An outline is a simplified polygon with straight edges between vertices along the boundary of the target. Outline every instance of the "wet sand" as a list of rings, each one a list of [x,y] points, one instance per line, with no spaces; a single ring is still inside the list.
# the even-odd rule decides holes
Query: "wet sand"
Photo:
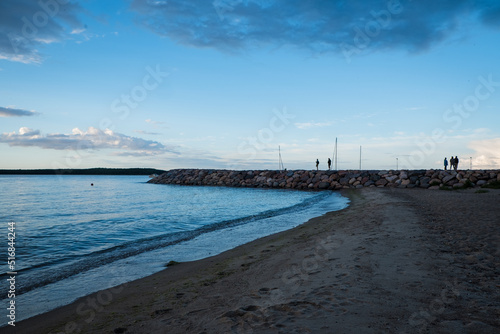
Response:
[[[352,199],[349,208],[313,219],[297,228],[260,239],[213,257],[198,261],[174,265],[157,274],[85,297],[71,304],[39,316],[16,323],[16,328],[0,328],[3,333],[277,333],[500,333],[500,190],[490,190],[486,193],[476,193],[474,189],[463,191],[365,188],[343,192]]]

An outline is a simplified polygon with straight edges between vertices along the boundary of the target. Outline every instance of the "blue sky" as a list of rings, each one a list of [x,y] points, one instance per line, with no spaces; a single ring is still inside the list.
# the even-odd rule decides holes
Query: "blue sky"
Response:
[[[432,1],[390,0],[356,1],[238,0],[191,1],[134,1],[2,0],[0,7],[0,168],[69,168],[116,167],[278,169],[278,146],[287,169],[313,169],[317,158],[324,169],[338,137],[338,169],[359,169],[361,145],[363,169],[425,168],[442,168],[443,158],[458,155],[463,167],[500,169],[500,2],[491,0],[475,1],[460,0]]]

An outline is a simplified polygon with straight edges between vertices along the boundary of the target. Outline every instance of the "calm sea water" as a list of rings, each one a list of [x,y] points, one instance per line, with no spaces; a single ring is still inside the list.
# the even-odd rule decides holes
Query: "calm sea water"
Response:
[[[149,275],[163,269],[169,261],[190,261],[214,255],[260,237],[295,227],[313,217],[348,206],[347,199],[334,192],[305,192],[285,190],[208,187],[193,187],[147,184],[148,176],[13,176],[0,176],[0,227],[4,234],[5,250],[9,222],[16,222],[16,320],[20,320],[71,302],[77,298],[96,291]],[[7,284],[3,284],[1,288],[3,306],[7,306]],[[5,282],[9,268],[4,264],[0,278]],[[8,321],[2,318],[1,326]]]

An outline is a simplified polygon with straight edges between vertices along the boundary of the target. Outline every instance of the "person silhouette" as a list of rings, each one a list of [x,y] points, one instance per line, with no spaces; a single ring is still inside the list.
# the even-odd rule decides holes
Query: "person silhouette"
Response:
[[[458,156],[455,156],[454,163],[454,170],[457,171],[458,167],[459,160]]]
[[[444,161],[444,170],[447,170],[448,162],[447,158],[445,156]]]
[[[328,170],[332,169],[331,168],[331,160],[332,159],[328,158]]]
[[[319,162],[319,159],[317,159],[316,162],[316,167],[318,171]]]
[[[450,171],[453,167],[454,168],[455,161],[453,156],[452,155],[449,161],[450,169]]]

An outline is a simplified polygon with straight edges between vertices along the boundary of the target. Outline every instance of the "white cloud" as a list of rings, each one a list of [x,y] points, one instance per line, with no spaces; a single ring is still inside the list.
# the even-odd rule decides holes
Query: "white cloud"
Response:
[[[86,29],[84,28],[74,28],[71,32],[70,34],[80,34],[86,31]]]
[[[473,168],[496,169],[500,169],[500,138],[494,138],[490,139],[473,141],[469,143],[468,147],[476,151],[473,157]]]
[[[108,129],[102,130],[93,127],[89,127],[86,131],[74,127],[71,134],[53,134],[41,135],[40,131],[25,127],[21,127],[19,132],[3,133],[0,137],[0,143],[5,143],[10,146],[33,147],[37,147],[45,149],[64,150],[88,150],[113,149],[121,151],[115,154],[122,155],[128,153],[128,155],[156,155],[166,153],[177,153],[174,147],[168,147],[156,141],[146,140],[114,132]]]
[[[310,121],[312,122],[299,123],[295,123],[295,126],[299,129],[307,129],[320,127],[324,127],[331,126],[332,124],[332,122],[314,122]]]
[[[161,135],[161,133],[156,132],[152,132],[141,130],[135,130],[134,132],[146,135]]]

